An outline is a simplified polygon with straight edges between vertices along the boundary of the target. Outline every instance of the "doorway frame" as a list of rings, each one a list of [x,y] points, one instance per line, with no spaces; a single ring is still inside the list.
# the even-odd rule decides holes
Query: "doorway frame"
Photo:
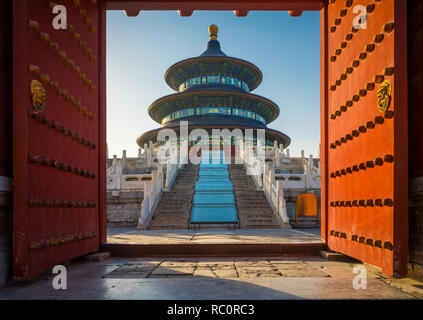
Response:
[[[100,19],[101,24],[100,43],[101,52],[100,63],[100,76],[106,72],[105,61],[105,46],[106,38],[105,31],[107,10],[124,10],[128,16],[137,16],[140,11],[159,10],[177,10],[181,16],[191,16],[194,11],[233,11],[237,17],[246,17],[249,11],[287,11],[291,17],[301,16],[303,11],[320,11],[320,98],[321,194],[321,237],[328,245],[329,207],[328,200],[329,174],[328,170],[329,132],[328,95],[329,63],[328,58],[329,36],[329,29],[328,6],[337,0],[267,0],[260,2],[256,0],[234,1],[217,0],[213,1],[196,1],[160,0],[156,1],[122,0],[100,0]],[[408,251],[408,192],[403,192],[408,190],[408,142],[408,125],[407,40],[407,0],[395,0],[394,12],[396,29],[399,25],[394,50],[396,70],[397,83],[394,89],[394,94],[397,105],[403,108],[396,119],[394,134],[394,146],[396,166],[394,168],[393,176],[395,180],[394,195],[396,201],[394,219],[394,241],[399,243],[402,250]],[[100,127],[101,152],[100,157],[100,169],[103,174],[100,180],[100,199],[102,204],[100,214],[100,243],[106,243],[107,239],[105,184],[106,142],[105,111],[102,115]],[[393,272],[398,276],[403,276],[407,274],[408,255],[402,252],[400,257],[394,255],[394,263],[401,265]],[[105,76],[99,79],[100,93],[100,107],[105,109],[106,101],[105,93],[106,87]]]
[[[178,11],[179,15],[183,17],[191,16],[194,11],[232,11],[236,17],[246,17],[250,11],[287,11],[292,18],[299,17],[305,11],[320,11],[320,89],[321,93],[320,102],[320,109],[321,117],[320,122],[321,138],[321,175],[321,237],[327,243],[328,230],[327,199],[327,153],[325,149],[327,142],[327,126],[328,122],[327,109],[321,107],[327,103],[327,63],[324,58],[327,51],[327,32],[328,27],[327,14],[327,5],[331,0],[277,0],[260,2],[256,0],[234,1],[217,0],[213,1],[197,1],[159,0],[153,1],[128,0],[99,0],[99,71],[99,98],[100,110],[104,110],[100,116],[99,149],[100,147],[99,168],[100,175],[99,182],[100,201],[99,214],[100,245],[107,244],[107,207],[106,190],[107,130],[106,126],[107,116],[106,112],[107,108],[106,85],[106,40],[107,10],[124,10],[128,17],[133,17],[144,11]]]

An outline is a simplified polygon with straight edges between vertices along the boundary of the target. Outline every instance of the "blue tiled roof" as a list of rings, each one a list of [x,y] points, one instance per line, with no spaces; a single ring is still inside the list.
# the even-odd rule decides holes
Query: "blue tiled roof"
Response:
[[[209,40],[207,44],[207,49],[199,56],[226,56],[226,54],[225,53],[221,51],[219,41],[215,40]]]

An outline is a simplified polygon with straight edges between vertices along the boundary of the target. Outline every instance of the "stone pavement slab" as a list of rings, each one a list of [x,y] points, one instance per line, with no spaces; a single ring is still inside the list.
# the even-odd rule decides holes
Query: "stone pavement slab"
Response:
[[[193,276],[196,277],[205,277],[216,278],[216,276],[212,270],[211,267],[207,266],[198,266],[194,272]]]
[[[192,276],[195,270],[194,266],[176,267],[175,266],[169,267],[164,267],[160,266],[154,270],[151,274],[150,277],[161,277],[165,276],[167,277],[171,276],[175,277],[186,276]]]
[[[217,278],[224,278],[229,279],[234,278],[238,278],[238,276],[237,271],[233,265],[233,267],[229,267],[227,266],[225,267],[216,267],[212,269]]]

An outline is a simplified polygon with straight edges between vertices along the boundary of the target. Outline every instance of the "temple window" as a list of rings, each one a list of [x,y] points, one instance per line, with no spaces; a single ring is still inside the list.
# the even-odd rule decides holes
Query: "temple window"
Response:
[[[201,84],[214,83],[219,83],[233,85],[243,89],[244,91],[249,92],[249,88],[247,84],[244,82],[238,79],[226,76],[216,75],[208,75],[210,76],[205,76],[192,78],[185,81],[180,85],[179,90],[181,92],[190,87]]]

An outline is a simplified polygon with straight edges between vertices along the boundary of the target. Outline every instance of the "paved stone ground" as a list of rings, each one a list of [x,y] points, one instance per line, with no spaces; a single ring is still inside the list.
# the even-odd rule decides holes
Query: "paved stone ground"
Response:
[[[393,285],[388,284],[386,279],[373,267],[365,266],[367,271],[367,289],[357,290],[353,288],[353,280],[356,275],[353,271],[354,263],[327,261],[320,257],[286,257],[274,258],[264,257],[247,259],[206,258],[196,259],[153,259],[113,258],[99,262],[75,261],[67,266],[68,273],[67,290],[56,290],[52,288],[53,275],[49,273],[29,282],[16,282],[0,288],[0,299],[151,299],[155,300],[168,299],[238,299],[242,300],[255,299],[416,299],[423,290],[415,286],[416,291],[407,293]]]
[[[319,266],[315,266],[302,260],[293,258],[286,259],[272,259],[268,260],[262,259],[244,259],[232,260],[228,259],[210,260],[188,259],[184,260],[178,259],[158,261],[156,260],[140,260],[130,261],[125,263],[112,272],[106,275],[105,278],[157,278],[202,277],[204,276],[212,278],[242,278],[293,277],[330,277],[330,275],[323,272]]]
[[[102,261],[89,261],[80,259],[67,264],[67,290],[55,290],[51,284],[55,275],[49,272],[30,282],[12,282],[0,289],[0,299],[142,299],[161,300],[188,299],[192,300],[223,299],[247,300],[254,299],[423,299],[423,283],[406,278],[402,279],[385,278],[376,267],[350,262],[327,261],[320,257],[297,257],[287,256],[278,258],[205,258],[195,259],[191,258],[169,259],[151,258],[147,259],[135,258],[112,258]],[[289,230],[265,229],[259,230],[199,230],[139,231],[126,227],[109,228],[108,242],[117,243],[274,243],[321,242],[319,229]],[[367,289],[357,290],[353,288],[353,279],[358,275],[353,273],[353,268],[357,265],[365,266],[367,275]]]
[[[244,229],[226,230],[222,229],[216,230],[211,229],[195,230],[191,229],[187,230],[154,230],[138,231],[133,227],[108,227],[108,235],[107,242],[111,243],[134,244],[138,243],[147,244],[166,244],[173,243],[177,244],[186,243],[322,243],[320,236],[320,229],[306,229],[302,230],[288,229]]]

